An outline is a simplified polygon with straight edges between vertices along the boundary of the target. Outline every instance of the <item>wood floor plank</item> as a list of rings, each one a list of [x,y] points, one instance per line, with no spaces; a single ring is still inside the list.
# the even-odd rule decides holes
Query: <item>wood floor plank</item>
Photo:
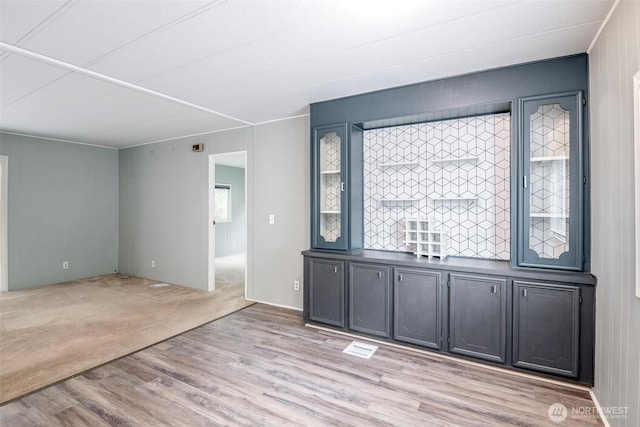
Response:
[[[362,359],[342,353],[352,338],[304,327],[299,312],[257,304],[238,312],[1,407],[0,422],[2,426],[46,425],[55,426],[115,425],[120,426],[148,425],[317,426],[554,426],[546,413],[552,403],[563,403],[570,411],[562,426],[602,426],[598,418],[580,419],[571,416],[572,408],[593,407],[588,392],[463,362],[381,344],[371,359]]]

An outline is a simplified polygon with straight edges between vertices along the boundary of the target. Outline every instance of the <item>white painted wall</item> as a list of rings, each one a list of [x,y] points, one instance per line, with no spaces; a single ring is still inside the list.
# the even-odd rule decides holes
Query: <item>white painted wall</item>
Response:
[[[626,417],[608,419],[610,425],[636,427],[640,424],[640,300],[635,295],[634,234],[635,218],[640,212],[634,212],[633,91],[632,77],[640,68],[640,2],[622,0],[590,53],[591,142],[592,256],[592,272],[598,277],[596,316],[595,393],[602,407],[629,407]]]

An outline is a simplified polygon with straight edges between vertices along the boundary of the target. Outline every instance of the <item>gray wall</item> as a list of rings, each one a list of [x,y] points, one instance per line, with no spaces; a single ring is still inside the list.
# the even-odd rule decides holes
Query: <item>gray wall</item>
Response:
[[[186,138],[162,143],[151,144],[120,150],[120,224],[119,267],[121,272],[138,276],[200,289],[207,289],[208,270],[208,155],[224,152],[245,150],[248,129],[240,129],[231,131]],[[206,152],[191,152],[191,146],[195,143],[204,143]],[[155,268],[151,267],[151,260],[155,260]]]
[[[302,286],[299,292],[293,291],[293,281],[298,279],[303,286],[303,276],[301,251],[310,248],[310,139],[309,119],[304,117],[254,127],[255,137],[253,154],[250,158],[249,166],[253,171],[253,191],[251,195],[254,205],[253,230],[249,230],[249,244],[254,255],[252,266],[252,284],[247,291],[248,298],[269,303],[302,309]],[[275,224],[269,226],[268,219],[269,214],[275,215]]]
[[[215,179],[216,183],[227,184],[231,185],[231,213],[232,217],[230,222],[217,222],[215,228],[216,238],[215,253],[216,257],[242,253],[245,251],[245,241],[246,237],[245,228],[246,217],[245,206],[245,169],[241,168],[222,165],[216,165],[215,170]]]
[[[0,133],[0,155],[8,156],[8,255],[9,291],[110,273],[118,269],[118,154],[117,150]],[[62,270],[63,261],[69,261],[69,270]]]
[[[247,150],[247,153],[247,298],[255,300],[302,309],[302,291],[293,291],[293,280],[302,280],[302,259],[300,252],[309,247],[309,120],[304,117],[257,126],[120,150],[120,272],[207,290],[208,265],[208,155]],[[205,152],[193,153],[190,146],[195,143],[205,143]],[[268,225],[268,214],[275,214],[275,225]],[[157,265],[151,269],[152,258]]]
[[[613,426],[640,426],[640,299],[635,297],[634,266],[634,218],[639,212],[634,213],[633,116],[632,77],[640,68],[640,3],[636,1],[621,1],[590,54],[590,68],[592,176],[592,271],[598,278],[597,294],[595,394],[603,407],[620,406],[629,407],[627,418],[610,418],[609,423]]]

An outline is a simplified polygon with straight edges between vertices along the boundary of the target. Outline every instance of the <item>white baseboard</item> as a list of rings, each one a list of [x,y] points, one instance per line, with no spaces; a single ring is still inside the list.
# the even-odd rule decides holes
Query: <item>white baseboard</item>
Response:
[[[245,299],[249,301],[277,307],[282,308],[293,310],[301,312],[304,311],[300,308],[294,307],[274,303],[246,297],[246,295],[245,294]]]
[[[610,427],[610,425],[607,419],[595,394],[592,389],[589,389],[589,393],[594,404],[597,410],[599,415],[602,422],[605,427]]]

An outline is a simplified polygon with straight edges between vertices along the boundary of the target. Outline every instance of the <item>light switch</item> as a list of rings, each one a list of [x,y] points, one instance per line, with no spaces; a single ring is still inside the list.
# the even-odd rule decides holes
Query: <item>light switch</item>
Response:
[[[273,214],[269,214],[268,219],[268,223],[272,225],[275,224],[275,215]]]

